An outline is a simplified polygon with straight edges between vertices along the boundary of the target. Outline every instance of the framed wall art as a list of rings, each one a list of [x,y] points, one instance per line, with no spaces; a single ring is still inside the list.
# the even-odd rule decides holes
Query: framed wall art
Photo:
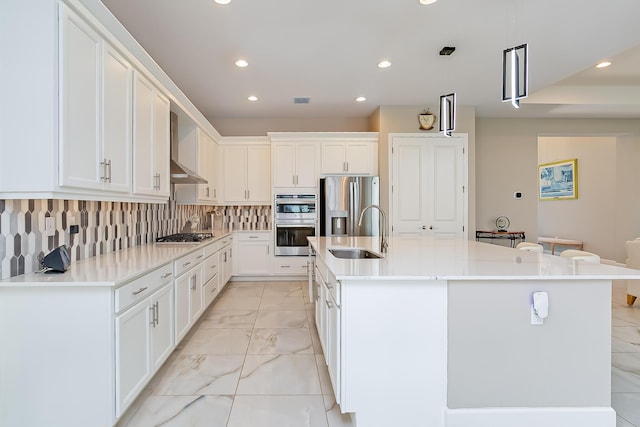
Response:
[[[539,191],[539,200],[553,200],[574,199],[578,199],[577,163],[577,159],[571,159],[562,161],[538,165]]]

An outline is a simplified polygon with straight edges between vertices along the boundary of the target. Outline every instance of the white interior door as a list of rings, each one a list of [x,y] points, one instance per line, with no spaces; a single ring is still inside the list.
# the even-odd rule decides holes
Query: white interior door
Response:
[[[461,238],[467,238],[467,162],[466,157],[467,135],[463,134],[451,137],[407,135],[392,136],[392,205],[391,210],[393,235],[428,235]]]

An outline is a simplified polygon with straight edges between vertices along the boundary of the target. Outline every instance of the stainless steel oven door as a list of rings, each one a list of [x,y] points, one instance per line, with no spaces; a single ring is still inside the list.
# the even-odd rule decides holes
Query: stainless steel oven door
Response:
[[[281,256],[285,255],[290,256],[308,256],[308,244],[307,237],[315,235],[316,228],[315,223],[305,222],[276,222],[275,227],[275,256]]]

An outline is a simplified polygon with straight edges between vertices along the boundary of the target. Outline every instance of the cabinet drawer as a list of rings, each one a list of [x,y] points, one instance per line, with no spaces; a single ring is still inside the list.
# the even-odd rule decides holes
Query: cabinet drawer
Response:
[[[308,273],[307,267],[308,257],[274,257],[272,273],[278,275],[285,275],[289,274],[294,275],[307,275]]]
[[[219,255],[217,254],[206,258],[203,264],[203,283],[206,283],[216,275],[219,269]]]
[[[209,257],[215,253],[220,250],[220,241],[217,241],[210,244],[203,249],[204,253],[204,258],[205,258]]]
[[[206,283],[203,287],[204,303],[205,308],[208,307],[213,300],[219,292],[218,279],[218,275],[217,270],[211,279],[211,280]]]
[[[269,241],[271,237],[271,232],[267,231],[268,232],[264,232],[244,232],[236,234],[236,238],[240,241]]]
[[[172,264],[166,264],[158,269],[115,289],[115,312],[117,313],[152,294],[156,290],[169,281],[173,280]]]
[[[204,253],[203,249],[198,249],[200,250],[195,251],[180,258],[174,262],[174,273],[175,277],[177,277],[195,266],[202,261],[204,257]]]

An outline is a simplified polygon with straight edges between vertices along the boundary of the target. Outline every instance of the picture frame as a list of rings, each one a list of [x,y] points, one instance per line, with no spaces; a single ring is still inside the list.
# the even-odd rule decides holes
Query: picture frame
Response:
[[[538,165],[539,195],[539,200],[557,200],[578,199],[577,159],[570,159],[561,161],[543,164]]]

